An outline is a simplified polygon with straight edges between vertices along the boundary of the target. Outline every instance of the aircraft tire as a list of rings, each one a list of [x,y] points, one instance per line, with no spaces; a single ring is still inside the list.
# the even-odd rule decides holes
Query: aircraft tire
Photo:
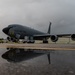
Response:
[[[33,41],[27,41],[27,43],[35,43],[34,39]]]
[[[48,41],[43,41],[43,43],[48,43]]]

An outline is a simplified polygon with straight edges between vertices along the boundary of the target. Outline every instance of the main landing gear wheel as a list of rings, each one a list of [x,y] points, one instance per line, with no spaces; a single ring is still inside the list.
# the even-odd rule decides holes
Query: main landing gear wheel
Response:
[[[48,43],[47,39],[46,41],[43,41],[43,43]]]
[[[35,41],[34,40],[31,40],[27,41],[27,43],[35,43]]]

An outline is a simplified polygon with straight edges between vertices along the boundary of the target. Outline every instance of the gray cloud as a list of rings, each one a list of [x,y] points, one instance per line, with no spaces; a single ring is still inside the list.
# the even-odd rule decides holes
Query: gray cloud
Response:
[[[3,0],[0,0],[0,27],[1,25],[0,30],[1,36],[5,36],[5,34],[3,34],[1,30],[3,29],[1,28],[3,28],[9,25],[9,24],[16,23],[24,25],[40,30],[44,32],[47,32],[49,21],[53,22],[52,23],[52,29],[51,33],[55,34],[64,33],[74,33],[75,31],[75,7],[74,9],[75,5],[75,0],[5,0],[7,1]]]

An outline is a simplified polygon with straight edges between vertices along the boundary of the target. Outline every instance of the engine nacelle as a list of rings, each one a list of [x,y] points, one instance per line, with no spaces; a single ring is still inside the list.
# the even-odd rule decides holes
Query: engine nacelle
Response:
[[[56,35],[52,35],[51,37],[51,41],[54,42],[58,41],[58,36]]]
[[[72,40],[75,41],[75,34],[72,34],[71,37]]]

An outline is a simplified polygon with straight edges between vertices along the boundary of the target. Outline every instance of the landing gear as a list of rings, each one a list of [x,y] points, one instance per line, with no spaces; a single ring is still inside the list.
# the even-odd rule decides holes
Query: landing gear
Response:
[[[28,40],[27,43],[35,43],[35,41],[33,40]]]
[[[35,39],[34,41],[33,36],[25,36],[25,41],[24,39],[23,43],[35,43]]]
[[[7,37],[7,40],[10,41],[12,39],[9,37]]]
[[[48,41],[46,40],[44,41],[42,42],[44,43],[48,43]]]
[[[26,40],[28,41],[23,41],[23,43],[35,43],[35,41],[33,40]]]
[[[20,40],[18,39],[10,37],[7,37],[7,40],[13,42],[18,42]]]
[[[45,37],[43,40],[43,43],[48,43],[48,41]]]

